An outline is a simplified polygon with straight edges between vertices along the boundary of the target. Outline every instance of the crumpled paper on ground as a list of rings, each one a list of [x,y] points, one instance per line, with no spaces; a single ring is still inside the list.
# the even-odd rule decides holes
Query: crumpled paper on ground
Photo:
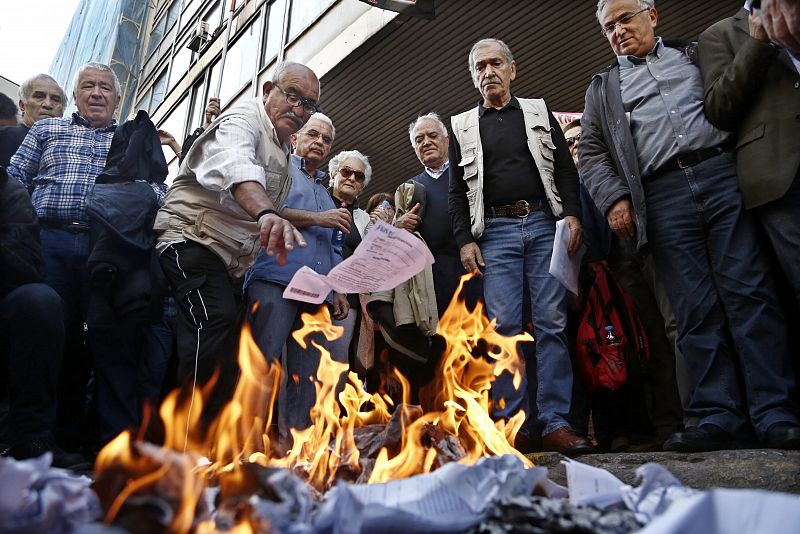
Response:
[[[339,484],[330,490],[314,522],[315,532],[337,534],[353,534],[366,532],[399,533],[425,533],[460,532],[480,523],[494,503],[513,496],[531,494],[537,483],[546,478],[547,468],[525,469],[520,459],[512,455],[483,458],[473,466],[450,463],[433,472],[387,483],[364,485]]]
[[[76,476],[65,470],[51,467],[52,456],[49,452],[38,458],[20,461],[9,458],[0,458],[0,533],[45,532],[54,534],[71,532],[82,526],[101,517],[101,511],[99,500],[90,488],[91,480],[84,476]]]

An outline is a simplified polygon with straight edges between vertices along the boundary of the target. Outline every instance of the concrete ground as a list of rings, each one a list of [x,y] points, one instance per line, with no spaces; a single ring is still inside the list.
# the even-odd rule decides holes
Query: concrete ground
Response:
[[[578,461],[608,470],[626,484],[635,485],[635,470],[644,463],[653,462],[663,465],[685,485],[697,489],[707,489],[715,487],[760,489],[790,493],[800,494],[800,451],[787,451],[768,449],[748,449],[699,453],[652,452],[640,453],[595,454],[578,457]],[[559,462],[565,458],[557,453],[535,453],[527,456],[537,465],[548,467],[550,480],[566,486],[566,474],[564,465]]]

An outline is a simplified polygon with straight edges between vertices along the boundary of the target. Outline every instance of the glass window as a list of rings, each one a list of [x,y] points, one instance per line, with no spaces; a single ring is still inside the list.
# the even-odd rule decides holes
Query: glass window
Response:
[[[166,18],[167,20],[166,24],[166,28],[171,28],[178,18],[180,10],[181,0],[173,0],[172,4],[169,7]]]
[[[212,66],[210,71],[208,87],[208,97],[215,96],[220,96],[217,94],[221,68],[221,60],[217,59],[215,63]],[[230,103],[226,101],[221,101],[220,104],[222,109]]]
[[[209,31],[212,35],[216,29],[220,26],[220,19],[221,13],[220,2],[216,2],[213,8],[207,12],[201,19],[209,23]]]
[[[149,112],[155,111],[163,101],[166,95],[167,76],[167,72],[165,69],[159,76],[153,86],[152,101]]]
[[[230,47],[227,54],[222,77],[222,83],[219,96],[222,102],[227,104],[252,77],[258,65],[259,38],[261,31],[261,19],[259,15],[242,31],[237,39]]]
[[[173,61],[172,69],[170,73],[170,77],[168,91],[171,91],[177,83],[186,73],[190,67],[192,55],[192,51],[187,48],[185,42],[178,47],[178,53],[174,56]]]
[[[293,39],[318,18],[321,13],[332,3],[332,0],[304,0],[301,2],[292,2],[291,10],[289,20],[289,40]]]
[[[181,28],[184,28],[190,23],[202,4],[202,0],[186,0],[184,3],[189,5],[185,5],[184,10],[181,17]]]
[[[270,5],[269,12],[268,26],[266,34],[266,45],[264,48],[264,66],[270,63],[275,56],[277,56],[282,44],[281,40],[283,28],[283,23],[287,0],[276,0]]]
[[[177,140],[178,144],[182,144],[186,136],[186,118],[189,102],[188,93],[158,127],[168,132]],[[170,170],[167,182],[171,183],[175,176],[177,171],[177,164],[178,158],[170,147],[166,145],[162,145],[162,149],[166,160],[170,165]]]
[[[149,38],[147,51],[146,55],[149,56],[156,48],[160,43],[163,38],[164,33],[165,29],[166,17],[162,15],[160,19],[154,25]]]
[[[195,85],[193,89],[192,106],[191,114],[188,126],[188,131],[191,132],[197,128],[203,126],[205,109],[208,98],[206,98],[207,88],[204,82],[200,82]]]
[[[135,107],[134,112],[143,109],[149,113],[150,109],[150,101],[152,94],[152,89],[149,89],[142,98],[140,98]]]

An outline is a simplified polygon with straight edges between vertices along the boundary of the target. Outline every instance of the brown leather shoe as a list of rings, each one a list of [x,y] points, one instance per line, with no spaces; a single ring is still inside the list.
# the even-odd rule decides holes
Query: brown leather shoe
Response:
[[[562,427],[542,437],[542,444],[543,450],[548,451],[558,452],[566,456],[572,457],[595,452],[595,448],[589,440],[576,434],[574,430],[569,427]]]

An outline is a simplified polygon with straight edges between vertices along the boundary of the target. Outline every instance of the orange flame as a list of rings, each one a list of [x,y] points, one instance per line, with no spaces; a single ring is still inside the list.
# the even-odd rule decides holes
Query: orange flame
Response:
[[[483,457],[500,454],[516,454],[528,467],[533,464],[511,445],[525,418],[522,411],[507,422],[491,420],[489,393],[494,377],[506,370],[513,375],[515,387],[520,387],[524,364],[516,351],[519,341],[533,341],[529,333],[506,338],[498,334],[483,312],[482,302],[470,311],[456,295],[441,320],[438,331],[447,342],[434,381],[419,393],[425,413],[409,408],[410,388],[408,381],[395,369],[395,377],[401,385],[403,403],[395,407],[387,394],[366,392],[356,374],[348,371],[348,364],[334,361],[324,347],[311,340],[311,346],[321,354],[316,377],[297,377],[314,381],[317,401],[310,413],[312,424],[306,429],[292,429],[288,451],[283,456],[274,450],[272,421],[281,375],[280,364],[267,362],[252,337],[249,326],[243,327],[238,358],[241,374],[233,397],[204,437],[200,435],[200,413],[210,391],[209,386],[190,395],[173,392],[164,401],[159,412],[166,429],[164,448],[187,453],[188,463],[197,467],[199,458],[208,457],[207,465],[186,471],[187,485],[172,531],[185,533],[194,523],[197,532],[213,532],[213,521],[195,522],[196,502],[203,490],[190,479],[199,475],[209,478],[224,474],[223,483],[230,487],[241,483],[240,467],[244,461],[265,466],[291,468],[305,476],[313,487],[323,491],[332,485],[344,470],[351,476],[367,475],[370,484],[429,472],[448,459],[440,456],[436,440],[454,439],[462,450],[460,462],[471,464]],[[356,445],[358,429],[369,425],[388,424],[393,415],[402,430],[399,447],[381,449],[370,472],[362,474],[361,453]],[[327,307],[323,306],[317,314],[303,314],[304,327],[293,333],[294,339],[306,349],[308,335],[319,333],[330,341],[341,336],[342,328],[332,325]],[[130,436],[125,432],[105,447],[98,457],[96,468],[98,474],[112,465],[126,465],[137,472],[135,455],[131,454]],[[140,478],[130,481],[106,512],[106,521],[112,521],[124,501],[132,494],[151,484],[160,472],[151,470]],[[461,278],[458,295],[469,275]],[[239,525],[243,532],[251,527]]]

